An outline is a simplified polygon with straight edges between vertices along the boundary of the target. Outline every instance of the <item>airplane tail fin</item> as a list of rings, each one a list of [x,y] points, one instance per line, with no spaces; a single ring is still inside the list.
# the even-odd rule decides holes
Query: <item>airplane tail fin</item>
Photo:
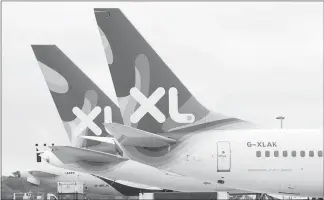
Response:
[[[109,67],[125,125],[153,133],[162,133],[176,131],[187,131],[191,132],[219,124],[236,122],[239,119],[227,117],[223,115],[214,113],[203,106],[191,93],[141,35],[121,11],[120,9],[114,8],[96,8],[94,11],[99,31]]]
[[[87,147],[99,144],[99,142],[85,139],[81,136],[105,136],[109,135],[105,130],[103,123],[110,122],[123,123],[119,107],[86,75],[81,70],[55,45],[31,45],[50,92],[70,141],[72,146],[77,147]]]

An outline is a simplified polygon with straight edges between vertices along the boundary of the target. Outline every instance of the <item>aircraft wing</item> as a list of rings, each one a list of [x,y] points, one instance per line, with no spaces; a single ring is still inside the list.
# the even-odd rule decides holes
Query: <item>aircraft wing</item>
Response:
[[[158,191],[159,190],[163,190],[162,188],[146,185],[138,183],[128,181],[120,180],[116,180],[115,183],[121,184],[126,186],[135,188],[139,188],[143,190],[154,190]]]
[[[161,188],[151,186],[137,183],[127,181],[119,180],[111,180],[101,176],[93,175],[96,177],[102,180],[107,183],[112,187],[118,191],[120,193],[125,196],[135,196],[141,193],[150,192],[148,193],[157,192],[164,192],[165,190]]]
[[[132,146],[145,147],[161,147],[168,146],[171,144],[176,143],[176,140],[171,138],[166,137],[156,134],[141,130],[127,126],[115,123],[104,123],[106,130],[116,138],[117,138],[120,143],[124,145]]]
[[[107,153],[88,149],[72,147],[70,146],[51,146],[52,152],[59,160],[65,164],[78,162],[79,161],[87,161],[101,163],[116,163],[121,162],[127,160],[126,158],[121,157],[117,155]]]
[[[42,171],[34,170],[30,170],[32,171],[28,171],[29,174],[35,177],[55,177],[59,175],[55,174]]]

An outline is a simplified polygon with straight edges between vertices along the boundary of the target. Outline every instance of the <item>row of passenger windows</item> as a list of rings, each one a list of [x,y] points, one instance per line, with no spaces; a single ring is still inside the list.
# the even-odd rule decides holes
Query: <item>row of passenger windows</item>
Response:
[[[296,157],[298,153],[300,156],[301,157],[306,157],[304,156],[314,157],[316,153],[316,151],[307,151],[309,152],[303,151],[298,152],[296,151],[292,151],[289,153],[288,151],[282,151],[280,154],[279,151],[273,151],[273,153],[274,154],[270,155],[270,151],[265,151],[264,155],[265,157],[269,157],[273,155],[275,157],[280,157],[279,153],[280,155],[281,153],[283,157],[288,157],[288,154],[292,155],[290,156],[292,157]],[[319,157],[323,157],[323,151],[319,150],[321,151],[317,151],[317,156]],[[260,151],[256,151],[256,157],[260,157],[262,156],[262,152]],[[306,155],[307,154],[309,155]]]

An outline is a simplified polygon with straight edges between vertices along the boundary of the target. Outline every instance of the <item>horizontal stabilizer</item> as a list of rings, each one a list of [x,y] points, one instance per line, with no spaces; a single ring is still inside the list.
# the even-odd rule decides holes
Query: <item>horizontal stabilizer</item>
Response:
[[[117,155],[115,155],[98,151],[91,150],[82,148],[79,148],[67,146],[53,146],[49,148],[53,149],[52,150],[52,153],[55,154],[58,159],[65,164],[78,162],[79,161],[84,161],[102,163],[116,163],[121,162],[126,160],[128,160],[124,158]]]
[[[161,147],[168,146],[172,144],[176,143],[176,140],[171,138],[166,137],[152,133],[134,128],[127,126],[115,123],[104,123],[106,130],[115,137],[118,138],[122,138],[122,141],[119,141],[121,144],[130,146],[147,147]]]
[[[113,144],[113,145],[115,144],[114,139],[115,138],[109,137],[93,136],[81,136],[82,138],[86,139],[100,142],[109,144]]]

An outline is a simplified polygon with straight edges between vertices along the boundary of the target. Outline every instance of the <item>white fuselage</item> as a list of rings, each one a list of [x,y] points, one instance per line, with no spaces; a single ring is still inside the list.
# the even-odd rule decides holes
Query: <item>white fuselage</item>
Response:
[[[219,184],[206,183],[206,182],[189,177],[179,175],[160,170],[151,166],[145,165],[141,163],[131,160],[125,161],[117,164],[113,164],[106,166],[100,166],[100,167],[90,164],[86,165],[78,163],[68,164],[63,164],[54,154],[49,151],[47,151],[44,156],[46,157],[49,164],[62,168],[67,169],[89,173],[102,177],[123,182],[124,181],[128,181],[132,183],[126,185],[138,188],[153,190],[166,189],[175,191],[188,192],[215,192],[219,191],[240,192],[244,192],[244,191],[229,187]]]
[[[313,197],[323,197],[323,134],[321,130],[256,130],[216,130],[196,134],[188,138],[184,144],[186,148],[180,148],[181,153],[175,151],[171,160],[165,169],[177,173],[193,177],[197,179],[215,183],[219,182],[231,187],[247,190],[268,193],[277,193],[291,195],[297,195]]]
[[[214,130],[193,134],[185,139],[178,147],[161,157],[151,157],[141,154],[140,159],[134,155],[130,156],[131,160],[108,166],[96,168],[91,165],[69,164],[64,166],[53,153],[49,163],[63,168],[81,171],[112,179],[129,181],[161,188],[185,192],[238,191],[251,191],[265,193],[273,193],[285,195],[296,195],[314,197],[323,197],[323,157],[318,154],[323,151],[323,139],[322,130],[272,130],[252,129],[250,130]],[[172,174],[167,175],[166,170]],[[293,152],[297,153],[293,158]],[[313,158],[309,155],[313,152]]]

